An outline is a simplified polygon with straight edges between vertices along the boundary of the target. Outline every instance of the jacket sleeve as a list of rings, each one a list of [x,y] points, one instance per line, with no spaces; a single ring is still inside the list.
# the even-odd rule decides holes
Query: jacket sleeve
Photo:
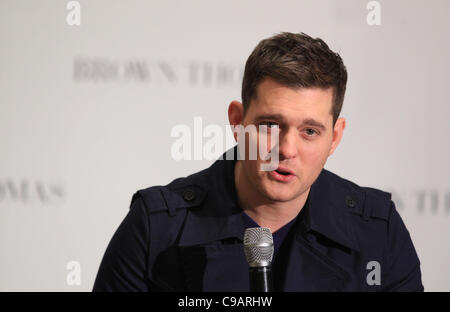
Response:
[[[419,291],[424,291],[421,278],[420,262],[409,233],[401,217],[397,211],[393,201],[391,201],[391,205],[388,229],[387,263],[388,265],[387,270],[385,291],[398,291],[402,292]]]
[[[94,292],[118,291],[122,292],[131,291],[149,291],[149,283],[146,277],[147,267],[147,260],[149,241],[149,220],[142,198],[138,196],[134,196],[128,213],[114,234],[108,246],[101,262],[93,288]]]

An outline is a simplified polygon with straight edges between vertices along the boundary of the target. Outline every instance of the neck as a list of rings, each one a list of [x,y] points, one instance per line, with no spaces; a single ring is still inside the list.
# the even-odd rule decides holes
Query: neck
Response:
[[[234,170],[235,176],[235,185],[239,203],[244,212],[248,214],[256,223],[262,227],[268,227],[272,233],[276,231],[295,218],[299,213],[306,202],[310,189],[310,188],[299,196],[289,201],[275,201],[261,195],[256,188],[252,185],[243,171],[241,160],[237,160]]]

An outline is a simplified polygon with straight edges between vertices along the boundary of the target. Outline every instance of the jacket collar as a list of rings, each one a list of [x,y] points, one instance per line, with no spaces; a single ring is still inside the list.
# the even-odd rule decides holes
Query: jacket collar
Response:
[[[319,233],[327,238],[355,251],[361,251],[355,236],[351,223],[349,209],[346,204],[345,199],[348,194],[354,198],[357,197],[357,203],[361,203],[360,197],[359,193],[346,187],[338,176],[323,168],[315,182],[312,184],[309,196],[310,204],[308,211],[309,216],[305,221],[307,230],[312,230]]]
[[[198,209],[193,208],[189,211],[184,229],[179,242],[180,246],[196,245],[231,238],[236,238],[242,241],[245,230],[243,219],[243,211],[239,206],[235,183],[234,168],[237,157],[237,145],[227,151],[207,169],[200,173],[204,173],[196,176],[200,178],[195,181],[207,194]],[[346,188],[338,176],[322,168],[320,175],[312,185],[308,199],[304,208],[306,212],[304,221],[307,231],[314,231],[348,248],[359,251],[359,246],[350,223],[348,209],[345,202],[345,196],[349,194],[357,198],[356,203],[362,203],[359,193]]]

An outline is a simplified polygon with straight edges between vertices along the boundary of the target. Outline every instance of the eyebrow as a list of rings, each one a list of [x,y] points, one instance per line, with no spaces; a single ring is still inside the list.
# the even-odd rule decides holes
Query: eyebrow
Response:
[[[286,122],[286,120],[283,115],[277,114],[263,114],[265,115],[261,115],[256,118],[256,122],[259,122],[265,120],[274,120],[280,122]],[[310,126],[314,126],[323,130],[324,132],[327,128],[320,122],[312,118],[305,118],[307,119],[303,119],[301,124],[299,125],[302,126],[308,125]]]

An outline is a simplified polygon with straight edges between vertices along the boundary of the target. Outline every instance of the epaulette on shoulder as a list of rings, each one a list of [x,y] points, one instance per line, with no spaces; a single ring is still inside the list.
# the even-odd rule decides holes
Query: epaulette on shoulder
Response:
[[[133,195],[132,202],[138,197],[141,197],[147,210],[148,214],[151,214],[166,211],[168,212],[169,216],[173,216],[178,212],[176,210],[190,208],[199,205],[203,200],[206,195],[206,191],[197,185],[191,184],[184,185],[184,184],[179,185],[171,183],[171,184],[164,186],[159,185],[140,190]]]
[[[351,209],[350,212],[361,216],[363,220],[368,221],[373,218],[380,219],[388,221],[392,205],[392,201],[391,200],[392,194],[376,188],[361,186],[351,181],[341,177],[336,174],[331,172],[327,172],[334,180],[336,184],[340,184],[344,186],[343,190],[343,194],[345,194],[345,201],[347,206]]]
[[[365,200],[364,201],[364,215],[372,218],[376,218],[388,221],[392,206],[392,194],[388,192],[378,189],[370,187],[361,187],[364,193]]]

